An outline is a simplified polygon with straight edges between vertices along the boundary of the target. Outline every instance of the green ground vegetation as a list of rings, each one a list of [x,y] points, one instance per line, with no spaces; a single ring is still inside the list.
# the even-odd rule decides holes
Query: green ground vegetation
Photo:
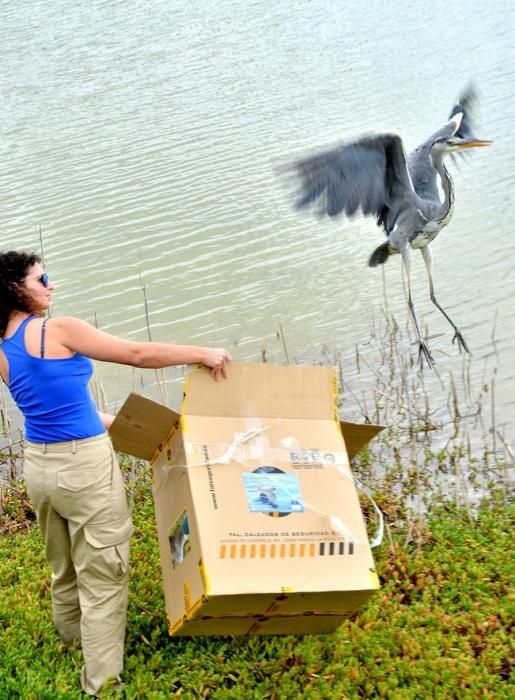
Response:
[[[390,535],[374,553],[382,586],[367,604],[332,635],[173,639],[167,633],[154,514],[148,475],[142,474],[128,488],[136,532],[133,538],[125,673],[125,698],[146,700],[171,698],[256,699],[374,698],[404,700],[489,698],[501,700],[513,697],[515,679],[512,669],[514,609],[509,587],[513,579],[512,530],[513,509],[502,494],[491,492],[471,516],[470,510],[453,502],[433,507],[422,523],[390,528]],[[25,526],[0,539],[0,699],[5,700],[74,700],[80,696],[79,674],[82,662],[80,649],[67,649],[60,643],[51,622],[50,577],[38,529],[32,522],[27,505]],[[15,520],[23,517],[23,505],[16,493],[16,508],[5,495],[3,514]],[[402,523],[400,505],[382,499],[385,511]]]

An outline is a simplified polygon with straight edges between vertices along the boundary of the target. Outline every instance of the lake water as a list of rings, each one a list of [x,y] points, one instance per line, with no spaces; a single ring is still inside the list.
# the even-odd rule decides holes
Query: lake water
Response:
[[[515,204],[513,119],[515,111],[515,5],[507,0],[421,3],[405,0],[335,3],[328,0],[277,0],[273,3],[236,1],[180,3],[168,0],[70,2],[35,0],[26,3],[0,2],[2,117],[0,147],[0,248],[39,249],[41,228],[47,270],[58,287],[52,314],[75,314],[118,336],[146,340],[144,284],[153,340],[225,346],[240,361],[260,361],[264,347],[269,361],[283,362],[286,354],[277,333],[283,330],[290,360],[306,362],[322,356],[324,347],[341,354],[343,373],[355,392],[366,393],[371,388],[352,363],[356,345],[367,344],[372,321],[385,305],[382,270],[367,268],[368,255],[383,239],[373,220],[327,221],[293,210],[291,194],[277,174],[277,166],[306,153],[367,132],[387,130],[402,133],[408,151],[443,124],[460,90],[472,79],[480,91],[476,135],[496,142],[449,166],[457,189],[454,219],[433,244],[437,297],[459,325],[473,354],[469,372],[479,387],[496,367],[496,422],[509,439],[515,425],[515,277],[515,236],[511,219]],[[442,377],[463,371],[449,325],[429,301],[423,259],[414,258],[414,299]],[[97,371],[113,409],[133,386],[152,396],[154,372],[136,373],[130,368],[99,363]],[[384,268],[388,304],[401,325],[408,322],[399,259],[394,257]],[[167,370],[172,405],[177,405],[181,371]],[[445,388],[428,374],[429,392],[444,402]],[[492,365],[492,334],[497,354]]]

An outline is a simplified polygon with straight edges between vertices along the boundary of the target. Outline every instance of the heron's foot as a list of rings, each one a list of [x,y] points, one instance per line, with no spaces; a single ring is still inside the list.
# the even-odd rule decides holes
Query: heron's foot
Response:
[[[427,345],[424,341],[420,340],[419,342],[418,363],[421,370],[424,366],[424,362],[426,362],[429,368],[432,369],[435,363],[435,362]]]
[[[471,354],[469,349],[461,333],[457,327],[454,327],[455,333],[452,339],[453,344],[457,342],[460,354],[464,350],[469,354]]]

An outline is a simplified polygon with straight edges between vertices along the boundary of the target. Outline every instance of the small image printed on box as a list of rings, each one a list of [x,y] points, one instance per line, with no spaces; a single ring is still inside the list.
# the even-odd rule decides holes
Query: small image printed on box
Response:
[[[190,533],[188,517],[185,510],[168,531],[168,536],[170,547],[172,563],[172,567],[175,569],[180,565],[191,548]]]
[[[303,512],[304,508],[299,479],[297,473],[286,473],[274,467],[268,466],[263,466],[250,473],[244,473],[243,476],[248,505],[251,512],[273,513],[279,515],[287,515],[294,512]]]

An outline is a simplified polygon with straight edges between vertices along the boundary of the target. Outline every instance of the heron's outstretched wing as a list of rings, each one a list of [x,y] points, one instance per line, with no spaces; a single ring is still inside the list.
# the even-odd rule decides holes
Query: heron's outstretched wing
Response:
[[[385,224],[386,218],[391,219],[390,212],[396,216],[400,209],[411,201],[415,196],[407,166],[406,157],[400,137],[395,134],[383,134],[365,137],[353,142],[295,162],[293,167],[300,179],[300,193],[297,202],[297,208],[307,207],[316,202],[320,214],[332,217],[342,214],[350,216],[360,210],[365,215],[375,216],[380,224]]]
[[[472,128],[474,106],[477,101],[477,92],[471,84],[462,93],[450,112],[449,119],[452,119],[456,114],[461,113],[463,114],[460,126],[454,135],[460,138],[471,138],[474,136]]]

